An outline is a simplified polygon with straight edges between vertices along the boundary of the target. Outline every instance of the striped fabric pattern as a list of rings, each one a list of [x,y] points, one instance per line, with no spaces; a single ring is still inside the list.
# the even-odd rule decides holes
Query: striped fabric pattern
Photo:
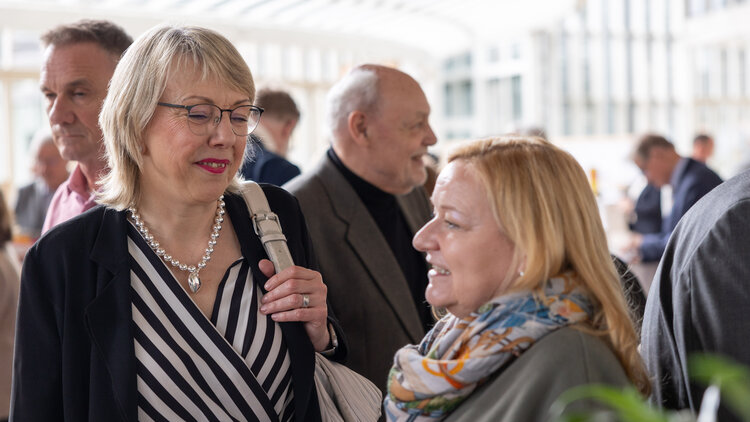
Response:
[[[249,263],[243,257],[231,265],[221,281],[210,320],[206,318],[174,277],[167,266],[157,256],[131,224],[128,229],[128,246],[130,255],[132,308],[135,354],[137,365],[138,419],[145,421],[288,421],[294,418],[294,406],[291,373],[291,361],[278,324],[258,311],[262,291],[253,281]]]

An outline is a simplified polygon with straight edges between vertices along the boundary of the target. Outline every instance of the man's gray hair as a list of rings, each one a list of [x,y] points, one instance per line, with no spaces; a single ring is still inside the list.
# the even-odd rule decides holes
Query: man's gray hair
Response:
[[[362,65],[353,69],[332,87],[327,96],[327,112],[326,117],[329,133],[333,141],[339,138],[347,129],[349,115],[354,111],[365,111],[370,112],[376,110],[379,98],[378,84],[379,78],[374,67],[369,65]]]
[[[89,20],[85,19],[74,23],[60,25],[46,32],[41,36],[41,40],[44,47],[53,46],[63,46],[80,43],[89,42],[95,43],[118,59],[120,58],[123,53],[133,42],[133,38],[125,32],[123,28],[109,21],[103,20]]]

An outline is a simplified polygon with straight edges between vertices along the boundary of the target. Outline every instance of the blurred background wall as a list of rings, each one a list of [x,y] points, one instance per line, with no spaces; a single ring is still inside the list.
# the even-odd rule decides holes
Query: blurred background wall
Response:
[[[750,162],[748,117],[750,112],[750,28],[744,24],[750,17],[750,2],[738,0],[462,0],[195,0],[0,0],[0,186],[12,202],[14,188],[30,180],[28,149],[31,136],[46,123],[38,81],[42,52],[37,38],[52,26],[85,18],[109,19],[123,26],[133,37],[164,21],[210,26],[229,37],[245,57],[259,85],[289,89],[303,115],[295,132],[289,158],[304,169],[317,161],[328,145],[323,116],[326,93],[331,84],[355,64],[371,62],[393,65],[413,75],[422,85],[432,106],[431,122],[439,140],[434,151],[438,154],[461,140],[501,134],[533,127],[543,129],[550,140],[572,152],[594,179],[602,202],[614,202],[640,175],[628,157],[637,136],[645,132],[661,132],[685,155],[689,155],[692,138],[699,131],[714,135],[717,152],[708,164],[726,179]]]

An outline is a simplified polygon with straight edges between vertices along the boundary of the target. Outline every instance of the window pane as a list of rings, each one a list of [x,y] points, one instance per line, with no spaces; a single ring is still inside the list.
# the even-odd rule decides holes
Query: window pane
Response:
[[[13,174],[14,182],[17,185],[26,181],[30,181],[28,150],[29,144],[34,134],[46,124],[42,111],[41,98],[37,81],[32,79],[24,79],[11,82],[11,121],[14,162]]]

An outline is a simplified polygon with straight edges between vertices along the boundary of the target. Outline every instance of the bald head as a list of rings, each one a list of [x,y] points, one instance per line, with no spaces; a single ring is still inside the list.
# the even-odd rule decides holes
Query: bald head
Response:
[[[333,86],[328,96],[328,116],[333,148],[344,164],[357,175],[384,191],[395,194],[405,194],[424,182],[426,174],[422,160],[428,146],[435,143],[436,139],[429,124],[430,107],[420,85],[409,75],[396,69],[378,65],[367,64],[354,68],[340,81]]]

